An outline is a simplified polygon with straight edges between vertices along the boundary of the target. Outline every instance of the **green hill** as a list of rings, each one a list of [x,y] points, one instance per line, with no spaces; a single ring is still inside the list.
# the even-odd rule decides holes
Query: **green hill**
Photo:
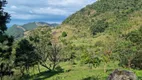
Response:
[[[31,23],[28,23],[23,25],[22,27],[27,30],[33,30],[33,29],[38,27],[38,24],[37,26],[35,22]]]
[[[24,36],[24,31],[21,27],[20,29],[20,26],[19,26],[15,24],[16,25],[14,25],[7,30],[7,32],[6,30],[7,34],[14,36],[16,38],[20,38]]]
[[[130,66],[127,61],[132,61],[136,66],[137,62],[134,61],[136,60],[130,60],[128,59],[138,58],[142,57],[140,54],[141,54],[142,38],[142,30],[141,32],[142,26],[142,22],[141,24],[142,18],[142,1],[140,0],[99,0],[94,3],[90,5],[89,5],[77,12],[70,16],[62,23],[61,28],[52,31],[58,33],[54,35],[55,38],[59,38],[59,42],[62,42],[66,47],[70,49],[69,53],[67,54],[75,53],[77,57],[77,59],[82,59],[79,55],[92,54],[90,53],[97,54],[105,54],[108,52],[116,59],[120,61],[120,65]],[[66,37],[61,37],[63,32],[64,32],[68,33]],[[133,55],[133,58],[129,57]]]
[[[55,27],[59,25],[57,24],[50,24],[43,22],[30,22],[32,23],[28,23],[23,25],[16,25],[16,24],[9,28],[8,29],[6,32],[8,34],[12,36],[15,36],[13,37],[17,39],[23,37],[26,32],[34,29],[41,26],[46,26]]]
[[[87,37],[89,36],[92,37],[96,36],[96,37],[108,35],[113,37],[113,38],[115,37],[120,39],[122,35],[126,35],[132,31],[134,31],[140,28],[142,24],[141,22],[142,18],[141,20],[142,14],[141,16],[142,8],[142,1],[140,0],[104,0],[99,0],[94,3],[90,5],[89,5],[77,12],[67,18],[62,24],[62,28],[69,31],[72,35],[72,37],[75,36],[73,37],[81,38],[82,36]],[[98,34],[100,36],[97,36]],[[77,33],[79,34],[76,34]]]

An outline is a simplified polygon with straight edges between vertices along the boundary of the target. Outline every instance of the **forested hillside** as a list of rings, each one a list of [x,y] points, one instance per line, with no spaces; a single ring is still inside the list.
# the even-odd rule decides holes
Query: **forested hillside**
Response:
[[[99,0],[92,4],[87,6],[69,17],[62,23],[61,28],[57,29],[58,32],[62,32],[59,34],[62,35],[64,31],[65,33],[66,31],[67,35],[66,37],[57,36],[59,37],[61,42],[66,45],[67,50],[70,49],[70,53],[67,54],[75,54],[77,58],[83,59],[85,55],[85,59],[90,56],[95,54],[101,56],[105,55],[105,58],[109,53],[109,57],[106,58],[111,58],[112,61],[119,60],[119,65],[131,68],[134,68],[141,69],[140,65],[142,61],[141,57],[142,57],[141,53],[142,49],[141,50],[142,44],[142,36],[141,32],[142,26],[141,20],[142,22],[142,14],[141,16],[142,8],[142,1],[140,0]],[[78,55],[82,55],[82,57],[80,56]]]
[[[114,59],[119,58],[115,56],[119,56],[120,63],[121,65],[125,65],[129,67],[137,67],[137,65],[138,63],[140,67],[141,61],[142,63],[141,58],[139,62],[134,63],[135,59],[135,58],[142,57],[141,53],[142,39],[141,28],[142,30],[142,22],[141,24],[142,18],[142,14],[141,16],[142,8],[142,1],[140,0],[99,0],[95,2],[95,3],[84,8],[67,18],[63,23],[61,27],[61,28],[65,29],[68,34],[67,38],[62,38],[71,43],[70,45],[74,46],[75,49],[71,49],[76,51],[73,52],[77,53],[76,48],[80,50],[80,56],[85,50],[85,54],[87,50],[87,54],[91,51],[95,53],[99,53],[100,54],[110,52],[111,55],[115,55]],[[133,58],[132,56],[133,54]]]

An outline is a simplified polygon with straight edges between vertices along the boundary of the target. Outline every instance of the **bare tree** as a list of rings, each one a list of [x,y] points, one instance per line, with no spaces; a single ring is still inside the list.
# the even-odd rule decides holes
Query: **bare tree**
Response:
[[[36,30],[32,31],[30,36],[29,37],[30,41],[33,43],[36,48],[35,50],[37,55],[38,53],[38,61],[39,59],[38,64],[38,69],[40,73],[40,68],[39,64],[40,65],[46,68],[50,71],[55,70],[56,67],[59,62],[61,50],[61,46],[60,46],[56,44],[52,43],[51,38],[52,40],[51,35],[51,29],[47,27],[42,27],[44,28],[37,28]]]

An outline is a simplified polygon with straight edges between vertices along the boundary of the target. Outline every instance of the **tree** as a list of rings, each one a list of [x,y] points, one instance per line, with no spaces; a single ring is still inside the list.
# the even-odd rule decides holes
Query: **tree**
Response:
[[[131,32],[127,35],[127,39],[134,43],[139,44],[141,44],[142,40],[142,36],[141,29],[140,30],[136,30]]]
[[[28,40],[24,39],[19,42],[18,43],[18,47],[16,49],[15,58],[15,62],[14,62],[16,67],[20,67],[20,70],[23,75],[24,75],[24,70],[26,69],[27,72],[29,72],[29,69],[30,67],[35,65],[36,64],[37,64],[38,59],[39,59],[37,54],[35,52],[35,48],[31,43],[30,44]]]
[[[129,48],[132,53],[132,50],[133,50],[135,49],[135,52],[133,51],[133,55],[132,54],[133,58],[132,60],[131,58],[131,65],[128,65],[132,67],[132,68],[141,69],[142,69],[142,63],[141,65],[142,59],[142,54],[141,56],[142,52],[142,48],[141,50],[142,42],[142,26],[137,30],[133,31],[129,33],[128,34],[126,37],[126,39],[131,41],[131,43],[136,47],[132,47],[134,48],[132,49],[131,48],[130,46]]]
[[[56,44],[53,44],[47,47],[46,45],[46,48],[43,48],[47,50],[43,50],[41,47],[37,50],[40,50],[36,53],[40,55],[38,55],[39,57],[39,61],[40,65],[46,68],[50,71],[54,71],[56,67],[59,63],[61,56],[60,58],[61,54],[61,47],[60,46]]]
[[[6,73],[12,72],[11,71],[11,67],[10,67],[12,63],[11,62],[11,58],[12,46],[14,39],[13,41],[13,37],[8,37],[10,36],[6,35],[5,31],[7,30],[6,23],[8,23],[10,20],[10,15],[6,12],[3,11],[3,7],[4,7],[6,3],[7,5],[7,1],[5,0],[0,0],[0,73],[1,75],[0,76],[2,80],[2,77],[6,75]]]
[[[81,62],[85,64],[89,64],[90,68],[92,64],[94,67],[98,67],[100,65],[101,61],[100,57],[96,54],[88,52],[87,54],[87,52],[85,53],[81,56]]]
[[[48,58],[47,62],[50,62],[48,64],[50,65],[50,69],[55,70],[56,67],[59,63],[61,56],[60,58],[61,54],[61,46],[60,46],[56,44],[52,44],[52,46],[51,46],[49,51]]]
[[[120,45],[117,45],[116,50],[117,48],[116,52],[118,52],[118,60],[120,61],[119,65],[123,67],[131,68],[132,64],[132,60],[136,57],[137,49],[136,45],[135,47],[134,44],[132,42],[128,41],[124,41],[118,44]]]
[[[61,53],[60,55],[61,50],[61,46],[57,45],[56,43],[52,42],[51,33],[51,29],[48,27],[44,27],[40,28],[36,28],[38,29],[32,31],[30,37],[29,35],[29,40],[33,43],[36,49],[34,50],[36,50],[36,54],[38,54],[39,59],[38,63],[42,66],[46,68],[50,71],[54,70],[58,63],[59,63],[60,57]],[[38,67],[40,73],[40,69],[38,65]]]

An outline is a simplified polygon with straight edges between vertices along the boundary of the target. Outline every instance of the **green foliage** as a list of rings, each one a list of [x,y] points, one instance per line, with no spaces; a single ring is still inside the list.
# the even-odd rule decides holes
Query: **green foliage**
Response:
[[[120,43],[119,42],[116,48],[115,49],[118,54],[114,55],[118,57],[116,58],[120,58],[118,59],[120,62],[120,64],[118,65],[125,67],[137,69],[141,69],[141,64],[140,66],[142,56],[141,55],[141,50],[140,46],[142,45],[137,45],[134,43],[130,41],[124,41]],[[140,42],[139,44],[141,44]]]
[[[62,32],[62,37],[66,37],[67,35],[67,33],[66,32]]]
[[[109,60],[119,60],[121,66],[128,67],[138,66],[138,64],[134,64],[134,62],[136,63],[140,63],[141,59],[140,60],[141,56],[139,52],[141,51],[142,37],[142,27],[139,28],[140,25],[141,27],[141,23],[140,21],[142,16],[139,14],[141,14],[142,6],[142,1],[140,0],[97,0],[96,2],[92,4],[87,6],[79,11],[70,16],[63,22],[63,27],[65,24],[65,30],[67,25],[69,25],[69,29],[74,29],[79,32],[77,34],[73,34],[73,36],[76,36],[82,35],[82,32],[88,32],[96,36],[92,39],[93,38],[91,37],[82,37],[84,38],[91,39],[93,40],[91,41],[90,39],[89,43],[79,41],[82,39],[82,38],[78,37],[77,37],[76,42],[74,38],[72,41],[72,44],[75,44],[74,48],[67,50],[73,51],[73,49],[76,54],[79,53],[81,53],[85,50],[89,48],[90,48],[94,49],[94,53],[96,48],[100,48],[100,50],[96,52],[102,54],[106,51],[102,49],[110,50],[112,51],[111,53],[112,57],[109,57],[105,55],[101,55],[102,59],[103,57],[104,62],[109,63]],[[82,61],[92,62],[95,60],[91,59],[86,52],[82,57]],[[100,41],[106,41],[106,43],[102,44],[103,42]],[[91,44],[93,44],[96,43],[96,44],[92,46]],[[77,56],[77,57],[81,55],[78,54]],[[103,33],[101,34],[96,34],[98,33]],[[109,35],[111,37],[106,37]],[[139,55],[139,58],[138,57],[137,55]],[[74,32],[73,30],[71,31]],[[90,58],[91,60],[88,59]],[[85,59],[84,57],[85,55]]]
[[[134,59],[133,59],[131,63],[132,63],[132,68],[137,69],[142,69],[142,50],[141,50],[137,52]]]
[[[128,41],[126,41],[119,43],[119,45],[115,48],[118,50],[115,50],[119,53],[115,55],[119,55],[118,60],[119,58],[120,63],[118,64],[124,67],[129,67],[130,69],[131,65],[131,62],[135,56],[136,50],[135,45],[134,47],[132,43]]]
[[[131,41],[133,45],[131,46],[134,46],[132,49],[129,47],[130,50],[128,50],[134,54],[135,55],[131,55],[134,57],[131,62],[132,62],[132,65],[130,65],[134,68],[142,69],[142,67],[141,63],[142,59],[141,60],[142,56],[141,54],[142,54],[141,50],[142,42],[142,29],[141,31],[142,27],[140,27],[139,30],[136,30],[129,33],[128,34],[126,37],[126,39],[130,40]],[[135,52],[132,52],[132,50],[135,50]],[[135,44],[136,44],[136,45],[135,46]],[[127,52],[128,52],[128,51],[127,50]],[[129,53],[129,55],[130,55],[130,54]]]
[[[81,62],[85,64],[91,64],[95,67],[99,66],[101,62],[101,59],[99,58],[100,57],[94,54],[93,54],[86,53],[82,55],[81,58],[82,59]]]
[[[128,39],[134,43],[141,44],[142,40],[142,33],[138,30],[130,32],[127,36],[127,40]]]
[[[100,47],[104,46],[103,42],[101,41],[97,41],[95,44],[96,47]]]
[[[12,62],[12,58],[11,60],[12,54],[12,50],[13,40],[14,42],[13,37],[8,37],[10,36],[6,35],[5,31],[7,30],[6,23],[8,23],[10,19],[10,15],[6,12],[5,13],[3,8],[5,5],[6,3],[7,5],[7,1],[5,0],[0,0],[0,74],[1,80],[3,76],[8,75],[5,73],[9,73],[10,72],[12,68],[11,67],[13,63]]]
[[[121,11],[124,15],[125,13],[124,12],[128,13],[127,14],[136,10],[140,9],[141,7],[140,3],[141,4],[142,4],[140,0],[134,0],[136,1],[132,0],[118,0],[120,1],[116,0],[111,1],[113,0],[98,0],[97,2],[92,5],[91,5],[87,7],[95,9],[98,13],[102,13],[108,11],[119,11],[121,14]],[[118,14],[120,13],[115,13]],[[136,5],[137,4],[139,5]]]
[[[104,32],[107,27],[108,27],[108,23],[104,20],[99,20],[99,22],[98,20],[96,24],[95,22],[94,26],[93,24],[90,29],[91,29],[93,35],[96,35],[98,33]]]
[[[74,14],[70,16],[64,21],[63,20],[63,24],[69,24],[79,28],[82,27],[85,29],[86,29],[90,26],[91,28],[92,24],[93,23],[99,19],[105,18],[107,21],[109,18],[116,17],[115,21],[116,20],[120,20],[120,19],[122,20],[128,17],[128,15],[134,12],[135,11],[141,10],[142,1],[140,0],[112,0],[114,1],[110,0],[100,0],[96,1],[96,2],[92,4],[87,6]],[[113,15],[107,15],[109,14],[106,14],[110,12]],[[102,15],[103,14],[105,15]]]
[[[36,48],[30,43],[29,42],[29,41],[25,39],[21,40],[20,42],[18,42],[15,55],[15,59],[14,63],[16,67],[20,67],[21,72],[24,74],[24,72],[25,68],[28,72],[29,71],[29,67],[34,66],[36,63],[37,65],[37,63],[39,60],[38,56],[35,52],[34,49]]]
[[[55,70],[55,69],[59,62],[61,54],[60,55],[61,49],[60,45],[55,44],[57,43],[51,42],[51,29],[48,27],[41,27],[43,28],[38,28],[32,31],[31,31],[30,35],[31,34],[29,37],[29,39],[33,45],[34,45],[36,49],[35,48],[36,54],[38,54],[39,59],[38,63],[40,63],[40,65],[48,69],[49,70]]]

